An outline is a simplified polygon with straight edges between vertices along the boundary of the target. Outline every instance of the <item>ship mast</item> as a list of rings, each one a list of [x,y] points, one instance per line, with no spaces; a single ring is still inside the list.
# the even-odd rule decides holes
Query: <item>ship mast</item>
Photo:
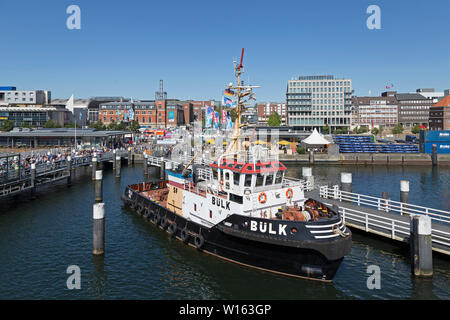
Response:
[[[235,124],[236,124],[233,132],[233,136],[232,141],[227,149],[226,154],[230,154],[234,150],[236,160],[241,151],[241,143],[239,143],[240,133],[240,128],[246,125],[241,123],[242,107],[243,109],[244,103],[243,98],[250,95],[250,99],[253,99],[252,88],[256,88],[260,86],[244,86],[241,82],[241,75],[244,71],[243,62],[244,48],[242,48],[241,57],[239,65],[235,66],[235,75],[237,79],[237,82],[235,86],[229,86],[229,89],[235,90],[235,94],[237,97],[237,103],[236,112],[237,116]]]

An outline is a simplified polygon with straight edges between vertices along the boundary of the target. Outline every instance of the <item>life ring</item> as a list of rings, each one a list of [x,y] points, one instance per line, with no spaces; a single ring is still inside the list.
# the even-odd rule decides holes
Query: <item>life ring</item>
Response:
[[[293,190],[290,188],[288,188],[286,192],[286,197],[289,199],[291,199],[293,195]]]
[[[161,226],[163,229],[167,229],[166,228],[168,225],[168,220],[166,216],[165,216],[161,218]]]
[[[182,229],[180,235],[181,239],[184,243],[188,243],[189,236],[189,232],[188,232],[187,228],[183,228],[185,229]]]
[[[175,235],[177,230],[177,226],[175,222],[174,222],[170,224],[168,228],[168,230],[169,234],[173,236]]]
[[[205,241],[203,236],[200,234],[196,235],[196,236],[194,240],[194,243],[196,247],[196,248],[200,250],[203,246],[204,245],[204,241]]]
[[[263,204],[264,203],[267,201],[267,197],[266,193],[263,192],[259,194],[258,201]]]

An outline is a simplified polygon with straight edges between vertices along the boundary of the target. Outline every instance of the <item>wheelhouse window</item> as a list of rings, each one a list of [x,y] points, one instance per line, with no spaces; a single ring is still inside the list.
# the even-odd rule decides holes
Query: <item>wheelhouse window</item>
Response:
[[[280,184],[282,181],[282,171],[277,171],[276,173],[275,180],[275,184]]]
[[[213,166],[212,170],[213,174],[213,178],[217,180],[218,178],[218,172],[217,168],[214,168]]]
[[[241,196],[230,193],[230,201],[231,201],[235,202],[239,204],[243,204],[243,197]]]
[[[256,187],[263,186],[264,180],[264,176],[261,174],[257,174],[256,181]]]
[[[239,185],[240,179],[240,174],[238,173],[233,173],[234,186],[235,185]]]
[[[266,177],[266,181],[265,185],[272,185],[273,183],[273,174],[269,173]]]
[[[244,186],[249,187],[251,186],[252,180],[252,175],[250,174],[246,174],[245,177]]]

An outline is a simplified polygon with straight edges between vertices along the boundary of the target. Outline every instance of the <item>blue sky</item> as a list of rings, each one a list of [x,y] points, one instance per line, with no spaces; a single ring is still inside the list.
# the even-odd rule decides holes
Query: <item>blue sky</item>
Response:
[[[450,88],[450,24],[448,20],[450,0],[412,1],[401,0],[289,1],[165,1],[44,0],[40,1],[2,0],[0,4],[2,39],[0,43],[0,85],[12,85],[20,89],[47,89],[52,91],[53,98],[67,98],[73,93],[78,98],[96,96],[123,96],[138,99],[153,99],[161,78],[170,98],[189,99],[220,99],[224,85],[233,80],[232,61],[240,56],[241,48],[245,48],[244,64],[246,69],[243,80],[262,87],[256,91],[258,101],[284,101],[287,81],[296,76],[326,74],[351,78],[356,95],[379,94],[391,82],[398,91],[409,92],[421,87],[433,87],[439,90]],[[381,8],[381,30],[370,30],[366,27],[367,7],[374,4]],[[66,8],[74,3],[81,8],[81,30],[68,30]]]

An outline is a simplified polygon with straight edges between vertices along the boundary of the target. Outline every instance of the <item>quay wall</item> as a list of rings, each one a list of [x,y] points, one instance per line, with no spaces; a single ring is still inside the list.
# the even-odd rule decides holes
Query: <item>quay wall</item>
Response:
[[[314,163],[319,164],[347,164],[370,165],[426,165],[432,166],[431,155],[425,154],[398,154],[362,153],[347,153],[336,155],[318,154],[314,154]],[[302,154],[298,154],[296,155],[280,155],[280,161],[287,163],[309,163],[309,154],[300,155]],[[450,166],[450,154],[438,154],[437,157],[439,166]]]

